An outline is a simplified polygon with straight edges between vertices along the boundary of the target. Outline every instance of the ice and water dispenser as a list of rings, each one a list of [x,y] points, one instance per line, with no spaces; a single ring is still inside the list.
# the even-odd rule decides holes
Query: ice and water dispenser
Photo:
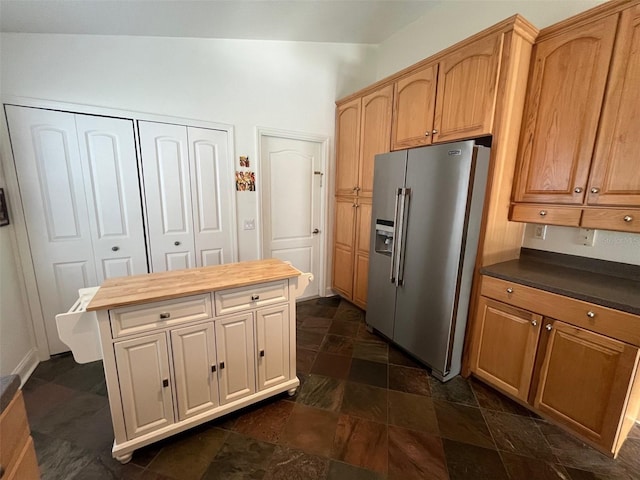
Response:
[[[391,255],[392,250],[394,231],[394,222],[389,220],[376,219],[375,230],[376,230],[375,243],[375,251],[382,254]]]

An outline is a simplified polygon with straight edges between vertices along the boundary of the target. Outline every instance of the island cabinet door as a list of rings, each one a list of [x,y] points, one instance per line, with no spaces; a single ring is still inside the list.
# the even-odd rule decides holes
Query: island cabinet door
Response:
[[[534,405],[538,410],[561,423],[565,424],[594,442],[611,450],[616,441],[621,420],[629,396],[631,381],[638,363],[638,348],[610,338],[560,322],[545,318],[545,331],[550,332]]]
[[[257,345],[258,357],[258,389],[262,390],[289,380],[290,362],[290,350],[289,305],[286,304],[266,309],[258,310],[256,318]]]
[[[472,370],[475,375],[516,398],[526,401],[529,393],[538,341],[540,333],[541,316],[524,310],[517,309],[505,304],[481,297],[479,302],[476,316],[474,337],[472,349]]]
[[[116,343],[114,346],[123,407],[127,438],[132,439],[159,429],[174,422],[168,349],[167,341],[165,332]]]
[[[214,326],[213,322],[177,329],[171,331],[171,342],[173,353],[177,406],[178,415],[180,420],[185,419],[218,406],[218,389]]]
[[[252,394],[256,392],[255,371],[255,357],[254,324],[253,313],[248,313],[215,321],[215,333],[219,375],[218,375],[220,398],[220,404],[223,405]]]

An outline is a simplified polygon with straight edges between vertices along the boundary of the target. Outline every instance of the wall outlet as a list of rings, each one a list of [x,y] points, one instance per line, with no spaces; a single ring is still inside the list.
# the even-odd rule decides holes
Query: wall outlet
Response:
[[[533,237],[536,239],[544,240],[546,238],[547,226],[548,225],[535,225]]]
[[[595,230],[593,229],[580,228],[578,236],[579,243],[585,246],[593,246],[595,239]]]
[[[255,219],[248,219],[244,220],[244,230],[254,230],[255,228]]]

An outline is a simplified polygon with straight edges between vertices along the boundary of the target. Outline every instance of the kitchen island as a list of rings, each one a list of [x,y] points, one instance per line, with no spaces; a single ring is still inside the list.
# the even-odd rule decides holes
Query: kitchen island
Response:
[[[277,258],[216,266],[107,279],[87,306],[87,311],[96,311],[114,433],[113,456],[122,463],[128,462],[136,449],[285,391],[293,395],[300,383],[296,376],[296,321],[295,299],[301,295],[311,279],[311,275],[303,273]]]

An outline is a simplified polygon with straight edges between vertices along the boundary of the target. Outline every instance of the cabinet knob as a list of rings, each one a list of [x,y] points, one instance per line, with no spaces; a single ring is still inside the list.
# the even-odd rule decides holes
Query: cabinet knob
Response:
[[[591,311],[589,311],[586,313],[587,317],[592,318],[594,318],[596,316],[595,312]]]
[[[538,325],[536,320],[532,320],[531,323],[532,326],[536,327]]]
[[[177,246],[181,245],[181,242],[180,241],[176,241],[175,240],[174,245]]]
[[[357,186],[356,188],[355,186],[355,191],[358,192],[361,190],[361,187]]]
[[[265,354],[264,350],[260,350],[259,355],[260,357],[264,357],[265,355]]]
[[[115,252],[119,250],[121,248],[118,246],[114,246],[110,249]]]
[[[633,217],[629,215],[627,215],[623,217],[624,222],[630,223],[633,219]]]
[[[513,293],[513,288],[509,287],[506,290],[507,293],[509,294]]]
[[[220,363],[220,369],[224,369],[225,367],[225,362],[223,361],[221,362]]]
[[[547,215],[547,211],[545,210],[541,210],[539,213],[540,216],[543,217]]]
[[[590,191],[592,194],[596,194],[599,193],[600,189],[597,187],[592,187],[590,190]]]
[[[553,327],[552,326],[551,324],[547,324],[545,327],[545,328],[547,331],[551,331]]]
[[[165,386],[165,388],[169,386],[169,380],[167,379],[163,379],[162,384],[164,388]]]
[[[431,133],[427,131],[426,133],[425,131],[425,135],[427,138],[430,134]]]
[[[575,187],[574,190],[575,193],[582,193],[583,189],[582,187]]]
[[[432,132],[434,135],[437,134],[438,134],[438,130],[437,129],[433,129]]]
[[[159,314],[160,319],[166,319],[170,318],[170,312],[163,312]]]
[[[354,203],[353,205],[352,203],[352,207],[355,208],[357,207],[357,204]]]
[[[357,188],[359,187],[355,186],[352,188],[352,191],[357,191]]]
[[[256,301],[260,299],[260,296],[256,294],[255,294],[251,296],[251,300],[254,301]]]
[[[212,365],[211,366],[211,372],[214,373],[216,372],[217,368],[215,364],[214,364]]]

